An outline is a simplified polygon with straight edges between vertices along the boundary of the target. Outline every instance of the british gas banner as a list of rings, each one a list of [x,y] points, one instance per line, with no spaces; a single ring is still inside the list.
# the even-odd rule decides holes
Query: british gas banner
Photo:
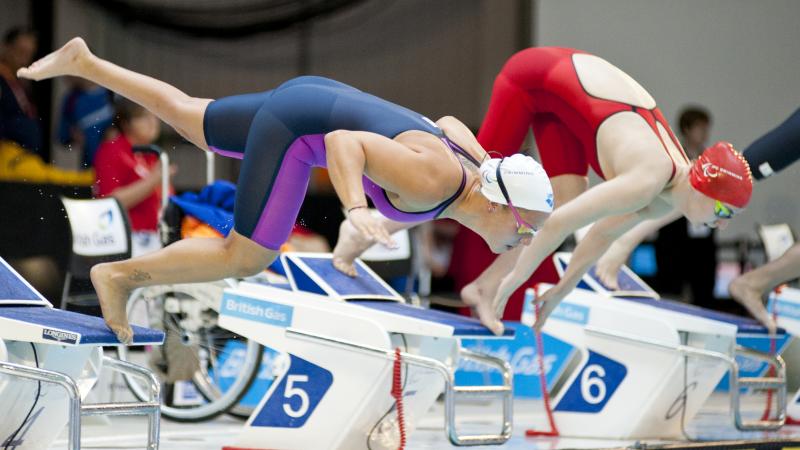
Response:
[[[534,334],[530,327],[517,322],[504,322],[505,326],[515,329],[515,336],[514,340],[502,339],[462,339],[463,348],[477,352],[491,355],[509,361],[514,374],[514,393],[515,397],[536,398],[541,397],[539,377],[540,372],[539,355],[536,348]],[[544,333],[542,337],[544,350],[542,361],[548,388],[552,386],[567,366],[567,362],[577,354],[577,350],[570,344]],[[462,359],[455,374],[456,385],[473,385],[502,384],[501,374],[482,364]]]

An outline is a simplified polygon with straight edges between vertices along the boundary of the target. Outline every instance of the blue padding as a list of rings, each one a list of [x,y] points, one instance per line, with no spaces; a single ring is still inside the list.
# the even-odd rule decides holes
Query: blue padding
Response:
[[[738,333],[751,333],[762,334],[769,333],[767,329],[754,319],[721,312],[707,309],[681,302],[661,299],[659,300],[649,298],[633,297],[615,297],[622,299],[662,309],[718,321],[738,326]],[[785,334],[785,330],[779,327],[778,334]]]
[[[117,345],[119,342],[113,332],[109,329],[101,318],[52,308],[35,306],[18,306],[14,307],[0,307],[0,317],[37,325],[48,328],[54,328],[81,335],[79,344],[110,345]],[[141,327],[133,326],[134,335],[133,344],[159,344],[163,342],[164,333],[160,331]]]
[[[302,257],[301,259],[311,270],[325,281],[338,295],[345,296],[352,296],[357,295],[364,296],[369,295],[398,297],[397,293],[386,289],[380,281],[367,272],[358,264],[355,265],[358,275],[355,277],[351,277],[342,273],[334,267],[330,258],[324,258]]]
[[[492,332],[481,324],[477,319],[447,312],[421,308],[410,305],[392,301],[355,300],[347,303],[355,304],[390,313],[437,323],[454,327],[454,336],[494,336]],[[515,333],[512,327],[506,327],[504,332],[503,337],[513,337]]]
[[[328,294],[312,279],[301,269],[290,259],[287,260],[287,265],[292,274],[294,283],[298,290],[326,296]]]
[[[277,258],[268,266],[268,270],[269,270],[275,273],[284,277],[285,277],[289,276],[287,274],[281,258]]]

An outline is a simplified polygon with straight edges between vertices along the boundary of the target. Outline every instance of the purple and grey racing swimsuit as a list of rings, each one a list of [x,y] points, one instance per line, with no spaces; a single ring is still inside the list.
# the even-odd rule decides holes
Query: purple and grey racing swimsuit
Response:
[[[339,82],[321,77],[304,76],[290,80],[270,91],[226,97],[212,102],[207,107],[204,118],[204,131],[207,144],[215,153],[243,160],[237,187],[234,215],[234,230],[266,248],[277,251],[288,238],[305,197],[312,167],[326,167],[325,134],[339,129],[371,132],[392,138],[406,131],[413,130],[428,132],[440,138],[454,152],[479,165],[472,156],[447,138],[433,122],[419,114]],[[384,189],[366,177],[363,182],[365,191],[379,211],[389,219],[405,222],[420,222],[436,218],[463,192],[467,173],[463,173],[461,185],[451,197],[428,211],[405,212],[392,205]]]

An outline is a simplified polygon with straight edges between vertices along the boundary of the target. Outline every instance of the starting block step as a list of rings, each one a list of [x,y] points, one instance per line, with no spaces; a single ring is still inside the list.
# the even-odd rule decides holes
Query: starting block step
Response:
[[[0,307],[0,339],[28,341],[35,343],[70,345],[121,345],[116,336],[106,325],[101,318],[47,307],[27,306]],[[134,336],[133,345],[163,344],[164,333],[160,331],[133,326]]]
[[[332,253],[290,253],[280,255],[284,270],[293,290],[308,292],[339,300],[352,300],[356,299],[404,301],[401,296],[365,264],[357,258],[355,265],[357,273],[357,277],[351,277],[340,272],[332,265]]]
[[[737,326],[739,334],[767,334],[768,330],[754,319],[703,308],[680,302],[660,299],[657,293],[626,266],[622,266],[618,276],[618,284],[621,290],[615,291],[608,290],[597,277],[593,266],[584,276],[578,287],[604,296],[618,298],[667,311],[726,323]],[[554,261],[558,274],[562,277],[569,263],[571,254],[564,252],[558,252],[554,257]],[[784,329],[779,329],[779,334],[785,334]]]
[[[453,327],[453,337],[490,337],[494,336],[492,332],[481,324],[477,319],[437,310],[421,308],[406,304],[400,303],[381,301],[369,301],[362,300],[350,302],[365,307],[382,311],[397,315],[403,317],[410,317],[422,320],[439,323]],[[512,338],[514,335],[514,330],[510,328],[506,328],[502,337],[507,337]]]

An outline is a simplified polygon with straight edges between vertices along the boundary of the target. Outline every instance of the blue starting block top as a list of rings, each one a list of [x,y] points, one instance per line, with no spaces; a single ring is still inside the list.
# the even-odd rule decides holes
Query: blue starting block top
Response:
[[[647,305],[657,308],[704,318],[726,323],[737,326],[737,333],[742,334],[765,334],[769,331],[756,320],[748,317],[744,317],[708,309],[676,301],[668,300],[657,300],[648,298],[636,297],[618,297],[625,300]],[[784,334],[787,332],[783,329],[779,327],[778,334]]]
[[[323,295],[334,297],[345,300],[358,299],[379,299],[403,301],[401,296],[360,260],[355,261],[357,277],[351,277],[340,272],[332,265],[332,254],[296,253],[285,253],[280,256],[284,266],[284,270],[290,280],[293,289]]]
[[[52,306],[49,302],[13,269],[7,262],[0,258],[0,307],[7,305],[29,305]]]
[[[385,301],[353,300],[348,303],[356,304],[389,313],[410,317],[433,322],[453,327],[455,337],[494,337],[493,333],[479,322],[477,319],[447,312],[421,308],[399,302]],[[515,335],[514,329],[506,326],[503,336],[511,338]]]
[[[9,265],[0,257],[0,339],[75,345],[116,345],[120,344],[114,333],[107,327],[101,318],[52,308],[51,304]],[[162,344],[164,339],[164,332],[134,326],[134,344]]]
[[[15,306],[11,307],[0,307],[0,322],[3,326],[0,332],[0,338],[14,340],[16,333],[31,337],[31,332],[36,333],[36,338],[56,344],[87,345],[119,345],[120,343],[113,332],[109,329],[101,318],[47,307],[27,306]],[[159,344],[163,343],[165,333],[155,330],[133,326],[134,336],[132,345]]]
[[[599,293],[604,295],[616,297],[647,297],[655,299],[659,298],[658,292],[656,292],[632,271],[628,267],[623,265],[620,269],[617,275],[617,285],[618,289],[612,290],[605,286],[596,274],[595,266],[592,266],[582,278],[577,287]],[[560,277],[565,273],[571,256],[569,253],[560,252],[553,256],[555,265]]]
[[[680,302],[667,300],[659,300],[657,294],[653,296],[646,295],[651,292],[655,294],[651,287],[638,277],[626,266],[622,266],[618,278],[619,291],[600,291],[605,288],[597,277],[593,266],[584,276],[578,286],[583,289],[606,294],[611,294],[613,297],[646,305],[661,309],[695,316],[726,323],[737,326],[739,334],[767,334],[768,330],[754,319],[707,309]],[[563,275],[568,263],[568,256],[558,253],[554,258],[559,273]],[[785,330],[779,328],[778,333],[785,334]]]

